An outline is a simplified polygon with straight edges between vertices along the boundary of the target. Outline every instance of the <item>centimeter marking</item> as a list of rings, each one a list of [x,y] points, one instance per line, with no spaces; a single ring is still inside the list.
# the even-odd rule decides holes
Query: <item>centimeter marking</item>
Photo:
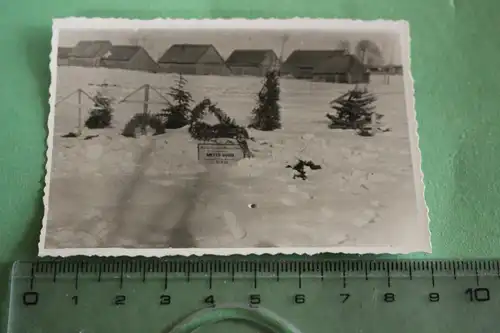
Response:
[[[471,260],[467,261],[457,260],[374,260],[370,261],[358,260],[275,260],[235,260],[215,259],[209,260],[197,259],[158,259],[125,259],[96,261],[88,260],[63,259],[31,261],[19,261],[19,265],[31,265],[33,274],[59,274],[80,272],[87,273],[94,273],[98,272],[113,273],[122,271],[126,273],[153,272],[160,272],[185,273],[189,277],[190,273],[207,273],[211,272],[226,273],[232,272],[237,273],[275,273],[279,272],[294,273],[298,272],[307,273],[330,272],[360,272],[364,270],[371,271],[407,271],[411,270],[430,271],[458,271],[496,271],[500,276],[500,260]]]
[[[135,274],[145,283],[148,277],[148,273],[163,273],[164,289],[167,289],[170,275],[183,274],[187,282],[190,282],[192,274],[201,274],[208,279],[208,288],[212,289],[214,274],[218,277],[222,273],[235,282],[238,273],[242,274],[244,278],[253,280],[253,288],[257,288],[260,275],[265,274],[274,276],[278,282],[283,275],[294,276],[298,279],[298,287],[302,289],[302,281],[305,274],[312,274],[319,275],[323,281],[327,273],[333,273],[342,280],[342,286],[346,289],[348,278],[352,276],[363,277],[367,280],[371,278],[385,278],[390,289],[393,277],[406,277],[412,280],[418,271],[425,272],[425,276],[429,276],[434,288],[436,275],[443,276],[451,276],[456,280],[459,275],[475,277],[476,286],[480,284],[480,276],[488,275],[500,277],[500,260],[377,260],[373,261],[353,260],[244,260],[216,259],[210,260],[194,259],[114,259],[99,261],[61,259],[63,260],[43,260],[32,262],[17,262],[18,271],[14,270],[13,279],[29,278],[29,290],[33,290],[36,280],[51,278],[53,282],[57,282],[58,276],[74,278],[74,288],[78,289],[79,281],[82,275],[96,274],[96,281],[101,283],[103,275],[109,274],[118,275],[119,281],[119,289],[123,288],[125,281],[130,279],[129,274]]]

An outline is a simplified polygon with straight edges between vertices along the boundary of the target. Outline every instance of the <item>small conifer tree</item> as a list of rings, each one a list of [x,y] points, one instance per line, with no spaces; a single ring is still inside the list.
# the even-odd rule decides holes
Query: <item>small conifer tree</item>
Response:
[[[279,76],[279,71],[276,69],[271,69],[266,74],[263,86],[257,97],[257,106],[252,111],[252,118],[249,127],[252,128],[263,131],[270,131],[281,128],[281,115],[279,101],[280,97]]]
[[[352,129],[357,130],[359,135],[366,136],[370,136],[370,130],[374,124],[378,122],[383,116],[375,112],[375,103],[377,99],[375,95],[369,92],[366,88],[362,89],[355,87],[355,88],[335,99],[330,102],[331,108],[335,110],[335,113],[326,115],[330,121],[329,128]]]
[[[168,95],[173,99],[173,103],[169,103],[169,104],[159,115],[165,119],[165,128],[170,129],[175,129],[180,128],[185,126],[189,123],[189,119],[191,110],[191,103],[194,101],[190,92],[186,91],[185,86],[187,84],[187,80],[180,73],[176,83],[176,85],[170,88]]]
[[[97,92],[96,96],[93,98],[94,102],[94,106],[90,111],[89,116],[85,122],[85,126],[90,129],[104,128],[111,127],[111,123],[113,116],[112,98],[105,96],[100,92]]]

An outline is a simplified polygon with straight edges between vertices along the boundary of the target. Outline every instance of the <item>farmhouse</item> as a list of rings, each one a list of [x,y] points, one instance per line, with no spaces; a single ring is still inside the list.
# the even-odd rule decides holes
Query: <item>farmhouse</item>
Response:
[[[209,44],[176,44],[171,46],[158,61],[159,70],[162,72],[171,73],[177,73],[199,75],[229,75],[230,71],[226,65],[224,60],[215,47]]]
[[[403,67],[400,65],[385,65],[383,66],[369,66],[368,69],[372,74],[395,75],[402,75],[403,71]]]
[[[156,72],[158,67],[156,63],[145,49],[141,46],[125,45],[113,45],[109,51],[103,55],[100,65],[101,67],[121,69],[130,70],[134,70],[150,72]]]
[[[112,48],[112,44],[108,41],[97,40],[95,41],[80,41],[71,51],[68,56],[68,61],[70,66],[93,67],[99,67],[101,58]]]
[[[399,65],[387,65],[386,67],[385,65],[386,72],[391,75],[402,75],[403,73],[403,66]]]
[[[298,79],[312,79],[314,68],[320,64],[335,56],[347,54],[345,50],[296,50],[291,53],[283,64],[281,70],[282,75],[287,76],[291,76]]]
[[[269,69],[276,64],[278,58],[276,54],[273,50],[236,50],[231,53],[226,62],[233,75],[264,76]]]
[[[69,62],[68,59],[69,53],[71,52],[72,48],[70,47],[58,47],[57,56],[57,65],[60,66],[67,66]]]
[[[313,71],[313,81],[320,81],[336,83],[368,83],[370,80],[370,75],[365,66],[356,56],[349,54],[339,54],[332,57],[315,67]]]

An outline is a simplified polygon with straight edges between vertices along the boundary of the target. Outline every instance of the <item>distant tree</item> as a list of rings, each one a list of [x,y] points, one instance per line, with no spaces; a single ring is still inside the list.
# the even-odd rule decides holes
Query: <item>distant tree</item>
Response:
[[[112,100],[110,97],[104,96],[101,92],[97,92],[93,99],[94,101],[94,107],[90,110],[89,115],[85,122],[85,127],[91,129],[104,128],[111,127],[112,117],[113,119],[113,113]]]
[[[341,40],[338,44],[337,48],[340,50],[344,50],[346,53],[350,53],[350,50],[351,46],[349,41],[347,40]]]
[[[258,93],[257,106],[252,111],[252,118],[249,127],[252,128],[263,131],[270,131],[281,128],[281,118],[279,101],[280,97],[279,76],[279,71],[276,69],[272,69],[267,72],[261,91]]]
[[[372,136],[374,133],[373,125],[378,123],[383,116],[375,112],[375,108],[374,104],[377,100],[376,96],[368,91],[367,88],[361,89],[355,86],[355,88],[335,99],[330,102],[331,108],[335,110],[335,113],[326,115],[331,122],[328,126],[331,128],[350,129],[356,130],[359,135],[366,136]]]
[[[288,41],[290,37],[290,35],[286,33],[282,36],[281,43],[281,44],[279,56],[276,62],[274,68],[275,66],[278,70],[278,75],[280,75],[281,69],[281,67],[284,61],[283,58],[285,47],[285,46]]]
[[[175,86],[170,88],[168,95],[173,99],[173,103],[168,103],[170,104],[157,115],[164,119],[164,127],[168,129],[175,129],[183,127],[189,124],[189,120],[191,109],[191,104],[193,101],[192,94],[185,89],[187,81],[180,73]]]
[[[355,53],[358,58],[366,65],[373,66],[382,66],[384,63],[384,59],[381,51],[377,44],[372,41],[368,40],[362,40],[357,43],[355,49]]]

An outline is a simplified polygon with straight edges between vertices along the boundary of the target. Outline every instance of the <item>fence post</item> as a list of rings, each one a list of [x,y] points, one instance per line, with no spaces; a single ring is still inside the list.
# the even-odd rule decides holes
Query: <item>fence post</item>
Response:
[[[82,133],[82,90],[80,89],[78,89],[77,97],[78,99],[78,135],[80,136]]]
[[[146,133],[147,124],[147,120],[149,109],[148,111],[149,105],[149,98],[150,86],[151,85],[147,84],[145,85],[144,86],[144,96],[143,113],[142,128],[141,126],[142,134],[145,135]]]

